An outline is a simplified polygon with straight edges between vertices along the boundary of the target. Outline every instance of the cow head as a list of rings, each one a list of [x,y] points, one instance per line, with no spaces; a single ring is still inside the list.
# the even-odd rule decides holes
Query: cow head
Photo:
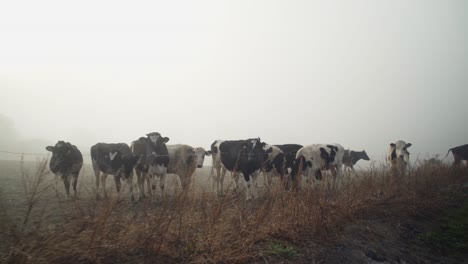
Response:
[[[57,166],[64,164],[63,163],[64,161],[69,160],[70,160],[72,153],[73,149],[73,145],[68,142],[60,141],[59,141],[54,145],[56,146],[48,146],[47,145],[46,150],[52,152],[52,157],[50,161],[50,165],[53,171]]]
[[[53,155],[64,156],[66,155],[70,155],[72,150],[72,146],[69,142],[59,141],[58,141],[55,146],[47,146],[46,149],[47,150],[53,153]]]
[[[158,132],[152,132],[147,134],[147,138],[154,144],[156,145],[159,144],[164,144],[168,142],[169,140],[169,138],[167,137],[162,137],[160,133]]]
[[[124,154],[118,150],[111,150],[109,153],[110,165],[112,169],[116,172],[115,176],[120,177],[127,178],[133,174],[133,169],[138,159],[138,157],[133,155],[125,154]]]
[[[195,148],[194,151],[193,155],[195,158],[195,164],[197,168],[201,168],[203,167],[204,159],[205,156],[209,156],[211,155],[211,151],[205,151],[205,149],[203,148]]]
[[[249,162],[262,159],[261,160],[261,162],[263,162],[268,158],[268,154],[272,152],[272,148],[264,142],[261,142],[260,138],[254,138],[252,139],[248,139],[245,144],[244,147],[247,151],[247,157]]]
[[[370,159],[366,152],[365,151],[364,149],[361,153],[360,151],[359,154],[360,159],[362,159],[367,161],[371,160]]]
[[[401,140],[395,142],[395,153],[397,158],[401,158],[407,165],[409,162],[409,154],[410,154],[407,149],[412,145],[411,143],[407,143]]]

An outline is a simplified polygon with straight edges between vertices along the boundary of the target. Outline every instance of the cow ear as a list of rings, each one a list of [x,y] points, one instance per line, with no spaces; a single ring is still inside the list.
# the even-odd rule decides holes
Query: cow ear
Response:
[[[53,152],[54,148],[53,146],[47,146],[46,149],[47,150],[51,152]]]
[[[390,147],[395,147],[397,146],[393,143],[390,143]]]
[[[163,139],[163,143],[167,143],[169,140],[169,138],[168,137],[164,137]]]
[[[212,152],[210,151],[205,151],[205,155],[207,156],[211,156]]]
[[[149,133],[145,135],[148,137],[151,135]]]
[[[412,144],[411,143],[407,143],[405,147],[408,148],[412,146]]]

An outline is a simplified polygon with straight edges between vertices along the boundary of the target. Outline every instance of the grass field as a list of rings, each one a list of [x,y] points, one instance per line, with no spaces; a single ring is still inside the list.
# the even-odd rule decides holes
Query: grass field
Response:
[[[361,263],[365,262],[408,263],[458,263],[467,258],[467,216],[468,169],[442,166],[424,166],[417,168],[403,178],[396,178],[382,170],[370,169],[346,176],[341,186],[332,185],[330,180],[303,186],[300,191],[284,191],[277,180],[271,189],[264,188],[260,176],[258,198],[246,202],[243,190],[233,193],[229,173],[224,181],[228,190],[223,197],[212,192],[208,168],[197,169],[190,192],[181,192],[176,176],[168,175],[166,194],[153,201],[149,198],[131,204],[127,188],[117,195],[112,175],[107,178],[107,188],[112,197],[97,201],[94,184],[95,180],[90,165],[85,165],[79,177],[78,199],[69,201],[65,199],[63,183],[48,171],[48,164],[41,162],[0,161],[0,178],[2,182],[0,189],[0,261],[6,263],[272,263]]]

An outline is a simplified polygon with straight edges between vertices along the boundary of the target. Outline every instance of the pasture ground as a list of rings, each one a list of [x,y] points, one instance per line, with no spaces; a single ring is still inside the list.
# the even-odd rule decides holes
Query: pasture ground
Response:
[[[126,186],[118,196],[112,176],[107,178],[107,188],[112,197],[96,201],[94,175],[89,165],[85,165],[79,177],[78,199],[66,201],[62,181],[48,172],[48,164],[41,162],[0,161],[0,262],[5,263],[465,263],[468,257],[468,169],[439,166],[421,166],[404,178],[396,178],[380,170],[369,169],[347,177],[340,187],[328,181],[306,185],[299,191],[284,191],[276,179],[270,191],[263,186],[262,177],[259,177],[259,197],[247,202],[243,191],[233,192],[230,176],[226,174],[225,185],[228,190],[223,197],[212,192],[208,168],[198,169],[194,176],[192,189],[185,193],[181,192],[177,178],[174,174],[167,177],[166,195],[131,203]]]

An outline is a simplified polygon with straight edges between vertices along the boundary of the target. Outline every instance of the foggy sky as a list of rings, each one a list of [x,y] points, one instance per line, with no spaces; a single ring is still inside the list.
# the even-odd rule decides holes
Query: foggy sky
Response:
[[[377,159],[386,154],[389,143],[402,139],[413,144],[411,154],[445,154],[450,147],[468,143],[468,39],[468,1],[231,1],[208,1],[6,1],[0,4],[0,113],[13,120],[15,128],[23,139],[39,139],[54,143],[58,140],[70,141],[88,152],[90,146],[98,142],[130,142],[154,130],[170,138],[170,144],[182,143],[208,148],[215,139],[239,139],[258,137],[270,144],[298,143],[304,144],[340,142],[346,149],[365,150]]]

